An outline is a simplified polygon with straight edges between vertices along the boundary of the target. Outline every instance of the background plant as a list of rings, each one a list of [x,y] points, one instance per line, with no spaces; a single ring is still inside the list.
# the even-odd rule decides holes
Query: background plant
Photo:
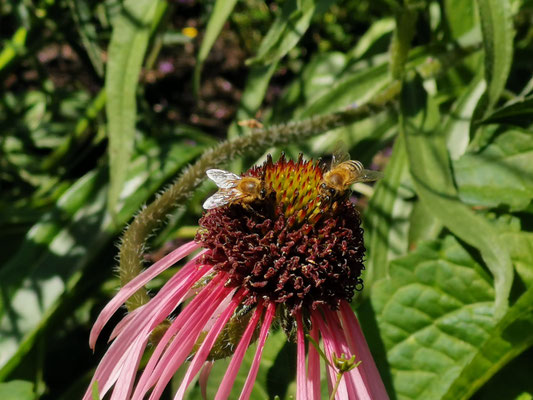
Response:
[[[2,84],[0,108],[0,219],[3,250],[0,255],[0,398],[79,399],[105,346],[92,355],[86,342],[92,321],[121,283],[115,271],[118,237],[143,204],[150,204],[161,190],[184,174],[189,163],[206,168],[206,150],[226,139],[229,143],[213,162],[236,172],[262,160],[266,152],[316,158],[329,154],[341,139],[354,158],[385,172],[385,178],[373,188],[361,187],[356,195],[364,219],[367,253],[365,289],[354,303],[390,395],[399,399],[530,399],[533,394],[531,375],[533,332],[533,162],[532,117],[533,2],[528,0],[352,1],[187,1],[137,0],[93,2],[82,0],[7,1],[0,3],[0,77]],[[214,187],[193,178],[189,189],[166,205],[147,241],[131,259],[152,262],[168,248],[193,237],[202,202]],[[287,398],[294,393],[295,349],[280,333],[273,333],[252,398]],[[266,130],[252,130],[236,122],[259,117]],[[214,367],[209,390],[214,391],[225,367]],[[260,136],[270,138],[259,146],[236,148],[235,143],[251,143]],[[199,390],[193,390],[188,398],[200,398]]]

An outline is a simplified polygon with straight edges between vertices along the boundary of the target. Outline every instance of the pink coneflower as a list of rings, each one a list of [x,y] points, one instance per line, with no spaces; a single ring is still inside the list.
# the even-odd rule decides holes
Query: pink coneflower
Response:
[[[113,342],[98,367],[84,399],[91,399],[91,385],[97,380],[101,397],[112,390],[111,399],[158,399],[179,367],[187,362],[188,368],[174,399],[181,399],[196,375],[200,373],[200,384],[205,387],[212,362],[229,356],[231,360],[217,392],[216,399],[228,398],[246,351],[252,342],[257,342],[257,350],[239,398],[248,400],[253,387],[267,336],[275,320],[297,345],[297,399],[320,399],[320,354],[313,345],[322,341],[329,390],[338,399],[384,399],[388,397],[356,317],[349,305],[355,291],[362,289],[361,273],[363,266],[364,247],[359,215],[348,197],[348,192],[330,190],[324,195],[323,167],[308,160],[286,161],[283,156],[276,164],[269,158],[262,166],[253,168],[242,176],[255,177],[262,187],[258,195],[238,201],[231,187],[220,189],[227,203],[207,210],[200,222],[201,227],[194,242],[183,245],[153,265],[122,288],[100,314],[91,332],[90,345],[93,349],[103,327],[128,298],[161,272],[199,250],[158,292],[148,303],[129,314],[117,325],[111,335]],[[153,351],[144,369],[138,373],[140,361],[148,345]]]

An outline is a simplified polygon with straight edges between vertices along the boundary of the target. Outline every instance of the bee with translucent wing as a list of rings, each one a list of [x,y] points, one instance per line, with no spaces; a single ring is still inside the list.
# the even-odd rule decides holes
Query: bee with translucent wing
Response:
[[[250,203],[258,199],[264,199],[266,192],[262,180],[258,178],[249,176],[242,177],[231,172],[218,169],[210,169],[206,171],[207,176],[216,184],[219,189],[216,193],[207,199],[203,204],[203,208],[207,210],[230,204],[238,203],[246,206]]]
[[[350,188],[352,184],[359,182],[368,182],[378,180],[383,176],[382,172],[378,171],[364,169],[363,165],[360,161],[352,160],[347,152],[336,150],[333,156],[330,168],[323,176],[323,181],[320,186],[320,194],[326,199],[333,199],[338,196],[343,194]]]

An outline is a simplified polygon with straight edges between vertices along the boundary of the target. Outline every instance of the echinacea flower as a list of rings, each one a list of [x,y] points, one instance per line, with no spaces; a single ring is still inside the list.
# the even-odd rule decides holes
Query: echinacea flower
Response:
[[[320,353],[325,354],[327,379],[330,393],[334,390],[336,399],[388,399],[387,394],[356,317],[349,304],[356,290],[362,289],[361,275],[365,250],[359,215],[346,192],[323,194],[325,168],[309,160],[288,161],[283,157],[274,164],[270,158],[261,166],[253,168],[242,175],[255,178],[261,183],[261,195],[241,201],[225,189],[226,200],[205,212],[195,241],[182,246],[157,262],[123,287],[100,314],[91,331],[90,345],[93,349],[103,327],[128,298],[163,271],[200,249],[157,293],[149,302],[130,313],[117,325],[111,335],[113,342],[100,363],[84,398],[90,400],[92,383],[97,382],[102,397],[112,389],[111,399],[158,399],[179,367],[187,363],[188,367],[174,398],[181,399],[197,374],[203,369],[199,382],[205,386],[212,361],[227,357],[231,360],[214,399],[228,399],[247,348],[257,341],[257,349],[240,395],[241,399],[249,399],[259,367],[262,353],[272,322],[277,321],[297,347],[296,399],[320,399]],[[144,369],[138,373],[140,360],[149,345],[153,351]],[[315,346],[322,340],[324,352],[319,352]]]

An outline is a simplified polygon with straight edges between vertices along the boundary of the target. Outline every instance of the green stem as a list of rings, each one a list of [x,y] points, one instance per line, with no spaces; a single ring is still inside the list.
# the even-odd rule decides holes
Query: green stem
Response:
[[[335,398],[336,393],[340,384],[343,374],[344,373],[340,371],[337,373],[337,377],[335,385],[330,396],[330,400],[334,400]]]

